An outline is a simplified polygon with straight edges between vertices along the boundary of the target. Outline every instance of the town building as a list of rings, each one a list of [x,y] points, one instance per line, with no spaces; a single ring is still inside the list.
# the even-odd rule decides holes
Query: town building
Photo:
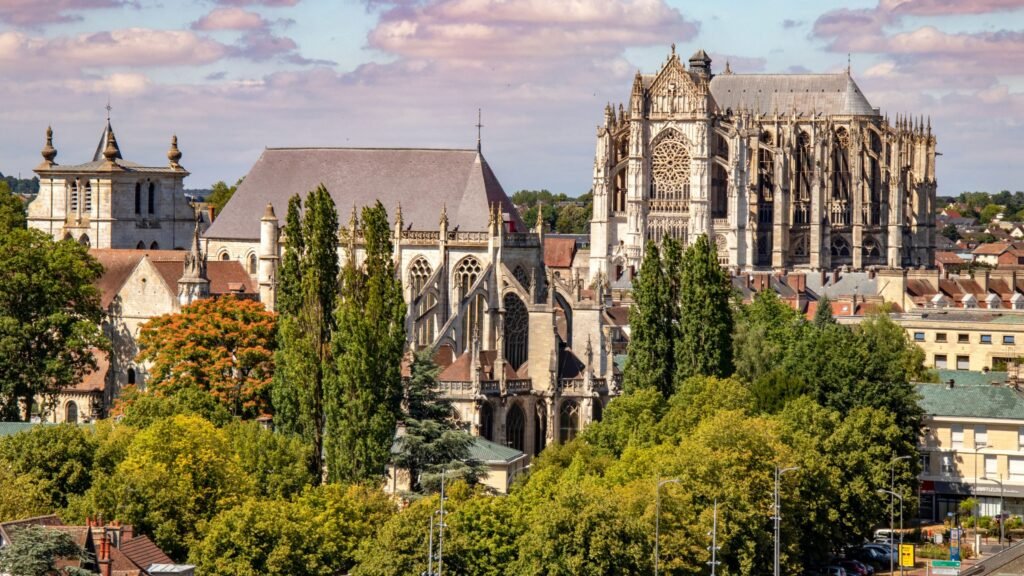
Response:
[[[960,502],[969,497],[978,497],[978,514],[992,517],[1002,512],[1024,516],[1024,396],[1018,380],[1005,372],[975,372],[940,370],[938,384],[918,384],[916,388],[921,397],[919,402],[924,413],[921,449],[922,468],[920,488],[921,518],[939,522],[956,514]],[[1000,498],[1004,505],[1000,511]]]
[[[935,176],[936,142],[929,121],[898,116],[893,122],[871,105],[850,74],[734,74],[727,63],[722,74],[713,74],[709,56],[701,49],[684,64],[674,48],[657,74],[636,73],[627,106],[606,106],[602,125],[598,127],[593,187],[589,278],[632,276],[639,267],[645,242],[674,237],[686,244],[705,233],[717,244],[721,264],[740,269],[818,269],[931,266],[934,260],[936,180]]]
[[[925,352],[925,365],[941,370],[982,371],[1004,371],[1024,356],[1024,311],[1010,310],[990,310],[939,309],[916,312],[897,313],[892,316],[893,320],[907,332],[908,338]]]
[[[196,216],[183,191],[183,179],[189,174],[179,163],[182,155],[177,146],[177,137],[172,137],[166,166],[145,166],[124,159],[113,129],[108,118],[99,144],[90,162],[73,165],[61,165],[56,162],[57,151],[53,145],[53,131],[48,127],[42,155],[44,161],[34,169],[40,180],[39,193],[27,208],[28,227],[48,232],[55,240],[71,238],[93,248],[110,249],[185,249],[191,239]]]

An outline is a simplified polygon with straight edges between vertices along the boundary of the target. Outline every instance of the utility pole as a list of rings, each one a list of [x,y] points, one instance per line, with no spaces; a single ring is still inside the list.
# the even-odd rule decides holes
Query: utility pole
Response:
[[[780,479],[783,473],[799,469],[799,467],[792,467],[781,469],[776,465],[775,470],[774,509],[774,551],[773,576],[780,576],[780,525],[781,517],[780,494]]]
[[[443,570],[443,549],[444,529],[446,525],[445,520],[444,504],[445,500],[445,478],[447,471],[443,469],[441,479],[440,506],[439,540],[438,553],[438,569],[437,576],[442,576]]]
[[[710,549],[712,558],[708,563],[711,567],[711,576],[715,576],[716,572],[716,566],[721,563],[717,559],[717,549],[718,551],[717,542],[717,497],[714,501],[713,518],[713,528],[711,532],[712,542]]]

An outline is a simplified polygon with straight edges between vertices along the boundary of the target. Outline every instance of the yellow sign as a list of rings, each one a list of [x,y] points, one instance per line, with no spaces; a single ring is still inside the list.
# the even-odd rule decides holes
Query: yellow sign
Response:
[[[904,568],[913,568],[915,565],[915,548],[913,544],[900,544],[899,549],[899,554],[900,566]]]

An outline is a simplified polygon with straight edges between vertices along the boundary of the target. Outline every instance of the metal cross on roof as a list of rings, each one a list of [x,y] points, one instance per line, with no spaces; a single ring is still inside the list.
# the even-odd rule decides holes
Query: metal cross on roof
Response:
[[[483,126],[481,122],[481,110],[482,109],[478,108],[478,121],[476,125],[475,125],[477,129],[478,133],[477,146],[477,151],[481,153],[481,134],[482,130],[481,130]]]

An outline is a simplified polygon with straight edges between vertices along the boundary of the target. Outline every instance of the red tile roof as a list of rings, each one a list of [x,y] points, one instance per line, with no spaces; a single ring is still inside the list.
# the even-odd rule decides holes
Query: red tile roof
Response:
[[[944,251],[937,251],[935,254],[935,262],[947,265],[959,265],[967,263],[954,252]]]
[[[207,277],[210,282],[210,291],[211,295],[236,294],[256,294],[257,290],[251,278],[238,261],[209,260],[207,264]],[[183,261],[156,261],[155,259],[152,263],[168,286],[173,290],[177,290],[177,284],[183,273]]]
[[[560,268],[569,268],[572,264],[576,249],[576,243],[574,238],[554,238],[548,237],[544,239],[544,262],[546,266]]]
[[[438,381],[455,382],[468,382],[473,380],[472,369],[472,354],[468,351],[457,358],[438,375]],[[494,365],[497,355],[496,351],[490,350],[480,351],[481,380],[498,380],[494,372]],[[519,379],[520,377],[507,361],[505,367],[505,379]]]
[[[998,255],[1003,253],[1011,248],[1010,243],[1000,242],[990,243],[980,244],[973,250],[973,254],[978,255]]]
[[[96,359],[97,369],[89,372],[76,384],[70,387],[62,389],[67,392],[87,393],[104,392],[106,384],[106,377],[110,366],[108,354],[101,350],[93,349],[91,351]]]
[[[154,564],[173,564],[172,560],[146,536],[137,536],[121,544],[120,551],[132,562],[139,567],[145,569]]]

